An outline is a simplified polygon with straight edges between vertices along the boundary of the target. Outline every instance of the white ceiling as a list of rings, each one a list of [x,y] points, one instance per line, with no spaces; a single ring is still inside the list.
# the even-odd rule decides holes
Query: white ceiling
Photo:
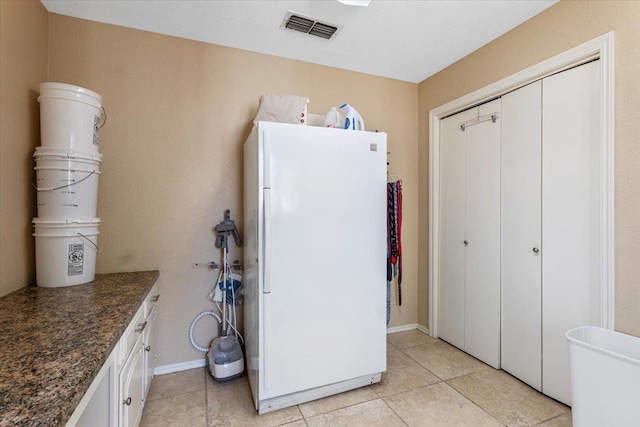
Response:
[[[427,78],[556,3],[559,0],[453,0],[393,1],[373,0],[368,7],[349,6],[333,0],[305,0],[289,1],[261,0],[209,1],[175,0],[41,0],[49,12],[185,38],[314,63],[417,83]],[[344,28],[330,41],[289,30],[281,30],[280,26],[288,9]]]

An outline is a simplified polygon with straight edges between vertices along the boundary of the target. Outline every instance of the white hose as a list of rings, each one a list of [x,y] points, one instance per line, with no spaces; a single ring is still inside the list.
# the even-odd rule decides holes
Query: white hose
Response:
[[[190,326],[189,331],[189,338],[191,343],[194,348],[200,351],[205,353],[209,351],[208,347],[206,348],[199,345],[195,342],[194,335],[194,330],[197,323],[202,317],[209,315],[214,317],[218,322],[218,323],[222,324],[222,319],[218,314],[213,311],[204,311],[195,317]]]
[[[244,339],[243,337],[236,328],[236,327],[229,323],[228,326],[228,330],[227,335],[229,335],[231,331],[235,332],[237,339],[238,337],[240,341],[243,345],[244,343]],[[221,308],[219,303],[216,303],[216,307],[219,312],[222,313],[222,308]]]

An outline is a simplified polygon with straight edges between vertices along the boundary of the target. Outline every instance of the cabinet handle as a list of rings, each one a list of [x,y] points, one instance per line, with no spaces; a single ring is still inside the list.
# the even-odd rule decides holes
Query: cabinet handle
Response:
[[[466,247],[469,243],[468,240],[464,240],[464,242],[463,242]]]
[[[145,349],[145,351],[149,352],[151,351],[151,347],[149,344]]]
[[[159,299],[160,295],[159,294],[154,296],[151,299],[152,302],[157,302]]]
[[[145,323],[139,324],[138,323],[138,328],[133,331],[135,332],[142,332],[145,328],[147,324],[147,321],[143,322]]]
[[[531,250],[533,250],[533,252],[537,254],[538,252],[539,254],[539,248],[535,247]]]
[[[128,397],[127,399],[123,401],[123,404],[129,406],[130,406],[132,401],[131,397]]]

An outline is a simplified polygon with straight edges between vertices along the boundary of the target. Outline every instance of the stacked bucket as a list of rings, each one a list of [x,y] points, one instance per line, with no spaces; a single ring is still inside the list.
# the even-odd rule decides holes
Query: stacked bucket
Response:
[[[35,185],[37,192],[37,217],[33,219],[36,257],[36,281],[40,287],[60,287],[87,283],[94,280],[100,219],[97,216],[98,181],[102,156],[99,152],[99,133],[103,118],[102,97],[91,90],[62,83],[46,82],[39,85],[40,95],[38,100],[40,104],[41,146],[35,149]]]

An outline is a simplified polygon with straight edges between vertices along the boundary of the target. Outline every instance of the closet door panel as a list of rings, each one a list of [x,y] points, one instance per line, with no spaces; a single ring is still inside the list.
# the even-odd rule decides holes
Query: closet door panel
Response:
[[[538,390],[542,390],[542,318],[541,252],[541,127],[541,92],[542,82],[538,81],[502,96],[502,138],[501,157],[502,179],[501,194],[502,290],[501,333],[501,368]]]
[[[599,147],[600,135],[600,67],[597,61],[543,79],[543,231],[544,247],[542,253],[543,273],[543,393],[570,405],[568,358],[565,331],[575,327],[589,325],[600,325],[600,253],[599,234],[600,216]]]
[[[465,111],[440,121],[441,136],[440,157],[440,230],[439,242],[440,248],[438,306],[438,336],[444,340],[464,350],[464,316],[465,254],[464,241],[465,227],[466,133],[460,130],[460,123],[464,122],[469,113]]]
[[[500,140],[501,136],[500,121],[494,123],[490,120],[467,127],[467,156],[466,239],[469,243],[466,247],[465,328],[465,351],[495,368],[500,368]],[[500,99],[478,106],[480,116],[500,112]]]

